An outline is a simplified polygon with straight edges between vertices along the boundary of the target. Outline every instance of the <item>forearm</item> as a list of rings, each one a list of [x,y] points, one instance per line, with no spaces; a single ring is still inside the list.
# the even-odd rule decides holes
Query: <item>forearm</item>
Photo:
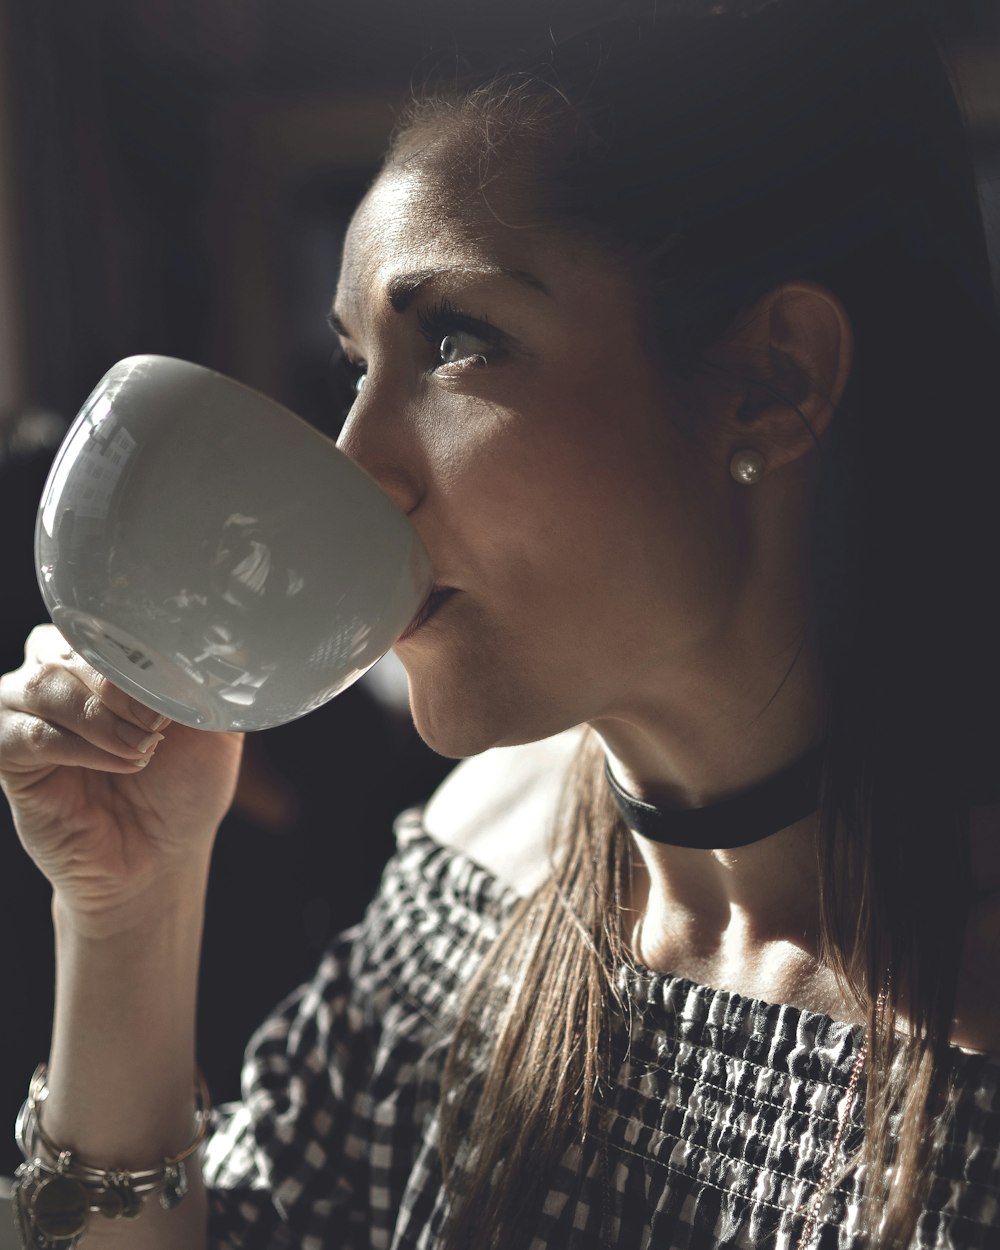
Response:
[[[56,934],[56,1011],[49,1067],[49,1094],[43,1105],[43,1123],[47,1135],[91,1165],[136,1170],[156,1167],[185,1148],[194,1135],[195,1022],[197,979],[203,921],[204,885],[196,884],[163,896],[130,927],[114,934],[100,934],[79,923],[55,901],[53,911]],[[148,1195],[139,1219],[111,1221],[91,1214],[83,1246],[126,1245],[132,1250],[195,1250],[205,1244],[206,1204],[196,1156],[186,1166],[190,1193],[174,1211],[163,1211],[156,1194]]]

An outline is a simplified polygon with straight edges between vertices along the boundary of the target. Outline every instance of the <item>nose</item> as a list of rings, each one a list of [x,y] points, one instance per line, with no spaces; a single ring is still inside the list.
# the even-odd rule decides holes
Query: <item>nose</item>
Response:
[[[400,431],[401,423],[387,418],[379,412],[379,400],[370,386],[366,386],[353,405],[337,440],[337,447],[369,474],[400,510],[409,516],[418,508],[424,494],[419,479],[414,469],[412,453],[408,452]]]

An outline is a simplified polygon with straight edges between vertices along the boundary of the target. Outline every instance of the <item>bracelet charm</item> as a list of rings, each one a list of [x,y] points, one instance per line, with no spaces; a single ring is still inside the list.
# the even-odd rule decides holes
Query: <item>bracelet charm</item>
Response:
[[[110,1185],[106,1188],[94,1190],[91,1196],[91,1210],[99,1212],[103,1217],[111,1220],[121,1218],[123,1213],[121,1195],[115,1187]]]
[[[121,1217],[129,1220],[137,1218],[141,1214],[144,1200],[141,1194],[136,1191],[131,1174],[126,1171],[117,1171],[112,1173],[110,1183],[115,1192],[120,1205],[120,1213]]]
[[[160,1202],[164,1209],[171,1210],[179,1204],[187,1192],[187,1181],[185,1167],[183,1161],[175,1161],[165,1165],[163,1187],[160,1194]]]
[[[31,1196],[31,1211],[34,1222],[40,1231],[50,1240],[67,1240],[77,1238],[85,1228],[89,1211],[89,1202],[83,1185],[63,1170],[43,1180]]]
[[[29,1160],[16,1169],[12,1194],[15,1225],[22,1250],[70,1250],[77,1246],[86,1223],[86,1209],[80,1220],[67,1220],[58,1213],[58,1189],[54,1197],[50,1189],[48,1199],[42,1191],[56,1181],[73,1180],[54,1173],[47,1179],[43,1179],[43,1171],[34,1160]],[[41,1194],[43,1199],[40,1205],[38,1199]]]

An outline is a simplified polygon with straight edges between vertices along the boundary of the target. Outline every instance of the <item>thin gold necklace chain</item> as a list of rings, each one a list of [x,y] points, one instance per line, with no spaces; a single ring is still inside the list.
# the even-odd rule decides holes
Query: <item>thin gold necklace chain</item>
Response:
[[[796,1250],[807,1250],[813,1238],[822,1206],[831,1189],[833,1176],[842,1143],[848,1127],[869,1051],[869,1036],[866,1029],[857,1053],[853,1061],[837,1121],[837,1127],[828,1156],[822,1169],[816,1190],[807,1207],[805,1221],[796,1245]],[[610,1184],[606,1134],[602,1134],[602,1161],[605,1189],[602,1223],[602,1234],[606,1246],[610,1247],[610,1205],[608,1199]],[[876,1020],[881,1018],[887,998],[887,990],[883,987],[876,1001]],[[640,917],[634,929],[632,949],[638,953],[641,937],[642,917]]]
[[[805,1221],[796,1245],[796,1250],[806,1250],[813,1238],[822,1206],[831,1189],[834,1171],[844,1136],[847,1130],[857,1094],[858,1088],[869,1051],[869,1037],[867,1029],[851,1068],[847,1087],[838,1117],[837,1128],[814,1194],[807,1207]],[[879,994],[876,1004],[876,1017],[880,1018],[888,993],[883,989]]]

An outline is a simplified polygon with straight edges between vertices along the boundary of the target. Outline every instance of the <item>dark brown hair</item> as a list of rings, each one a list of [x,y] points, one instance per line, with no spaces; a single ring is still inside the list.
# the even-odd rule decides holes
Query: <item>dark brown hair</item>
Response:
[[[946,1058],[970,891],[968,809],[995,787],[998,611],[989,587],[996,497],[990,476],[1000,461],[994,365],[1000,345],[978,202],[958,107],[935,42],[911,6],[840,0],[789,0],[743,15],[677,16],[661,5],[654,18],[619,19],[578,35],[502,78],[419,101],[407,116],[389,159],[408,159],[430,132],[477,174],[476,193],[489,198],[499,177],[517,184],[543,218],[611,246],[634,265],[647,301],[651,338],[666,368],[683,377],[707,369],[719,338],[760,296],[790,279],[815,279],[839,296],[853,322],[857,353],[848,389],[822,446],[812,568],[829,708],[821,828],[821,955],[869,1021],[865,1159],[868,1234],[881,1247],[908,1245],[926,1195],[932,1150],[947,1099]],[[556,1161],[588,1132],[607,1066],[615,967],[626,958],[619,892],[631,845],[602,785],[600,743],[588,740],[569,784],[553,875],[517,912],[467,990],[444,1073],[441,1157],[452,1197],[448,1246],[523,1246]]]

